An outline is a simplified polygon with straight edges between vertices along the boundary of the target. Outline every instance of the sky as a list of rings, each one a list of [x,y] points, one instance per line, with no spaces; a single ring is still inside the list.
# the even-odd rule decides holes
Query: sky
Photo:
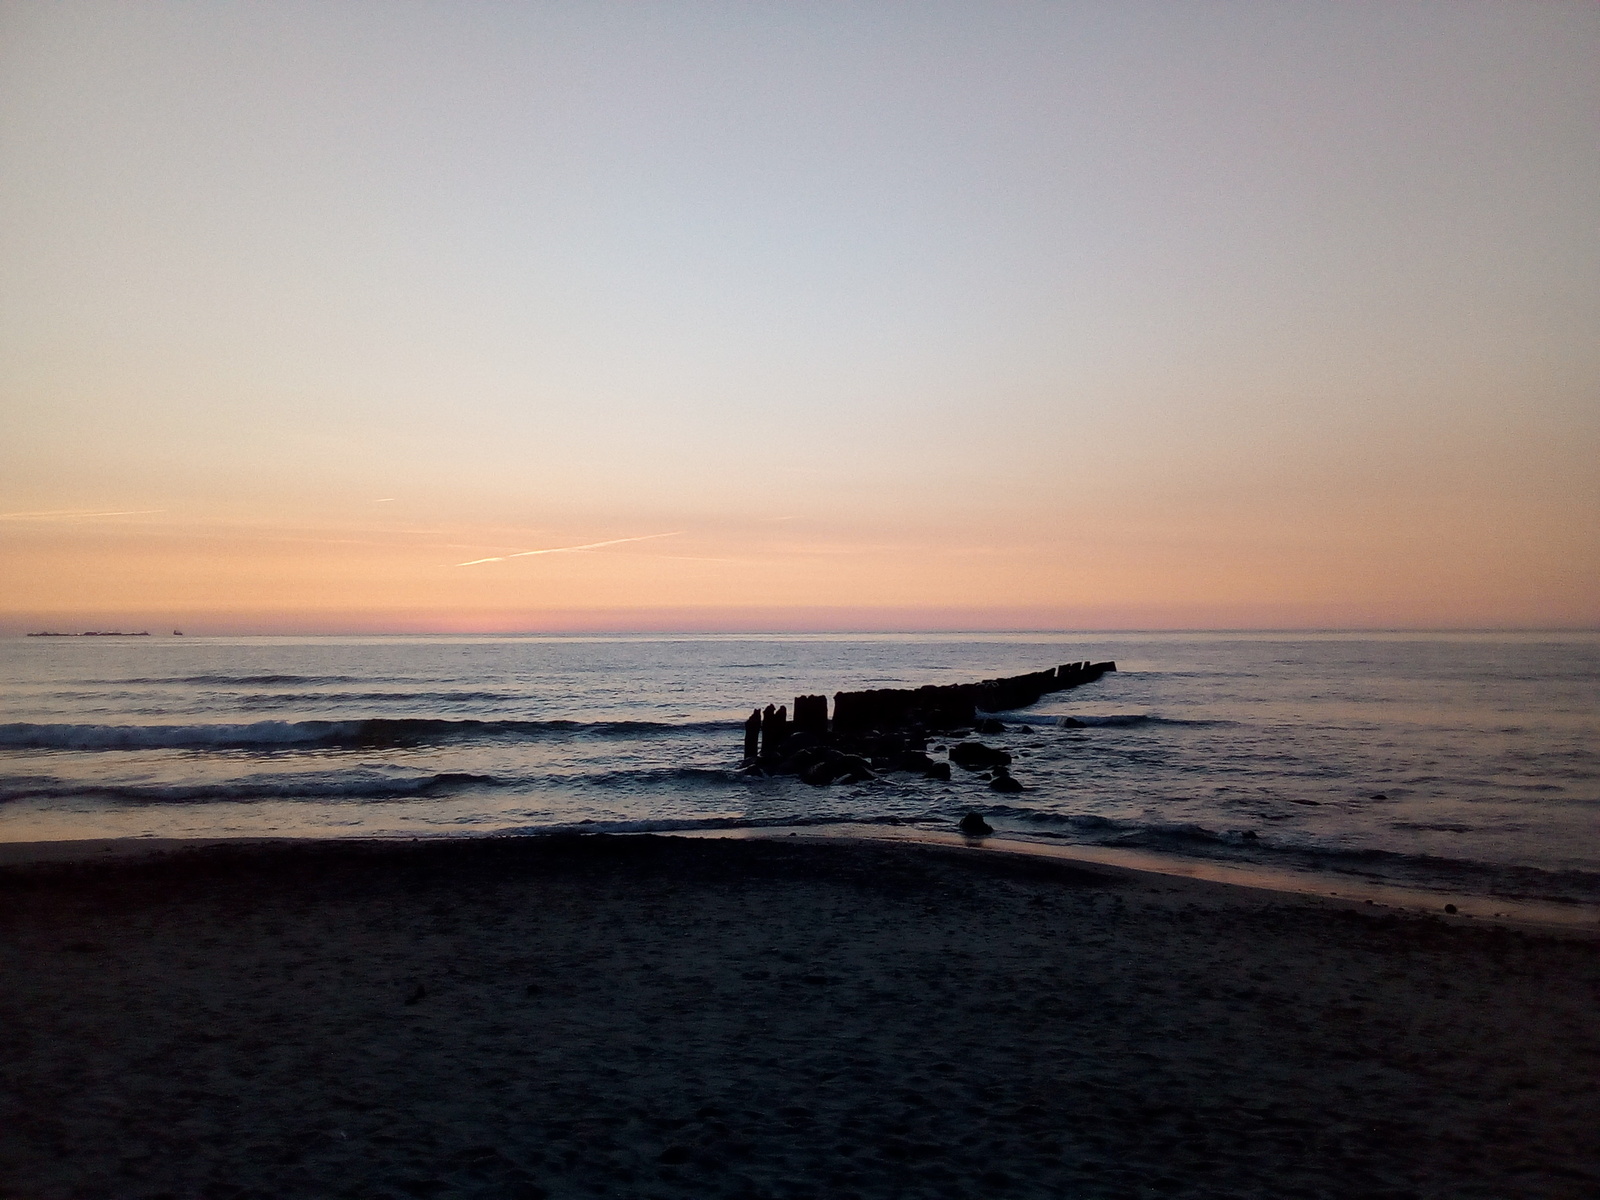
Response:
[[[47,3],[0,0],[0,632],[101,627],[263,632],[857,629],[1596,627],[1600,620],[1600,6],[1589,2],[1087,3]]]

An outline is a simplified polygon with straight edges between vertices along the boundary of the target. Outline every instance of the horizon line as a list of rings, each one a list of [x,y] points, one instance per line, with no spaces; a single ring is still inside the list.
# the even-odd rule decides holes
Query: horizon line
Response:
[[[363,630],[195,632],[107,631],[88,632],[47,630],[0,633],[0,638],[111,636],[145,636],[169,640],[175,637],[416,637],[508,638],[517,637],[654,636],[715,636],[988,635],[1067,634],[1081,635],[1168,634],[1350,634],[1354,633],[1507,634],[1545,633],[1558,634],[1600,633],[1600,623],[1585,625],[1423,626],[1204,626],[1182,627],[979,627],[936,629],[924,628],[856,627],[800,629],[768,628],[633,628],[454,630]]]

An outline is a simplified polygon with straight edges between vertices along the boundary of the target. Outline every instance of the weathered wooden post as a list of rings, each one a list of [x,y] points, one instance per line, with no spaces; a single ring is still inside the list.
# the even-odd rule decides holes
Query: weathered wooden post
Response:
[[[779,706],[775,709],[769,704],[762,714],[761,739],[761,752],[763,757],[776,757],[788,733],[787,706]]]
[[[744,724],[744,759],[748,762],[753,761],[758,757],[759,749],[759,740],[762,723],[762,711],[757,707]]]
[[[821,736],[827,733],[827,699],[825,695],[807,695],[794,697],[794,728],[796,732],[803,732]]]

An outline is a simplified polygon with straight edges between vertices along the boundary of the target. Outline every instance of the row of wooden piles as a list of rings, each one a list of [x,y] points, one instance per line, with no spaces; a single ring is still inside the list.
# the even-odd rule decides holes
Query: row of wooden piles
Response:
[[[1048,694],[1091,682],[1116,669],[1116,663],[1081,661],[1013,677],[985,680],[974,684],[929,685],[913,689],[877,689],[835,693],[830,721],[826,695],[796,696],[792,722],[785,705],[755,709],[745,724],[745,758],[771,757],[781,752],[792,733],[804,733],[825,740],[831,735],[858,735],[893,732],[915,728],[930,732],[950,731],[975,723],[978,712],[997,713],[1029,706]]]

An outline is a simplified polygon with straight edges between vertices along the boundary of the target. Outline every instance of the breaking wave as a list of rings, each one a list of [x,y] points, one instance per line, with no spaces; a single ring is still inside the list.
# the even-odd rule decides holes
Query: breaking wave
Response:
[[[1087,727],[1129,727],[1145,725],[1195,726],[1209,726],[1233,724],[1225,721],[1171,718],[1150,714],[1108,714],[1104,715],[1066,715],[1055,718],[1055,723],[1060,727],[1068,728]]]
[[[347,683],[365,683],[384,682],[380,678],[373,676],[276,674],[251,674],[241,675],[222,673],[211,673],[185,676],[110,679],[102,681],[106,683],[148,686],[178,685],[199,686],[241,686],[245,687],[264,686],[300,685],[314,686]]]
[[[271,750],[396,747],[476,740],[522,740],[553,736],[636,737],[679,733],[724,734],[737,727],[729,722],[687,722],[613,721],[609,722],[382,718],[358,720],[263,721],[247,723],[183,725],[128,725],[15,723],[0,725],[0,749],[58,750],[73,751],[167,749],[194,750]]]
[[[1330,874],[1351,875],[1375,881],[1460,889],[1504,898],[1592,904],[1600,901],[1600,873],[1573,869],[1560,870],[1372,848],[1329,846],[1271,836],[1254,836],[1244,831],[1213,829],[1192,823],[1144,822],[1085,814],[1060,814],[1009,805],[990,805],[981,812],[1020,833],[1098,845],[1282,866]]]
[[[52,780],[0,780],[0,801],[87,798],[127,804],[182,804],[276,800],[308,800],[337,801],[433,798],[470,789],[504,788],[515,784],[492,776],[462,772],[446,772],[404,777],[368,775],[258,777],[201,784],[70,784]]]

